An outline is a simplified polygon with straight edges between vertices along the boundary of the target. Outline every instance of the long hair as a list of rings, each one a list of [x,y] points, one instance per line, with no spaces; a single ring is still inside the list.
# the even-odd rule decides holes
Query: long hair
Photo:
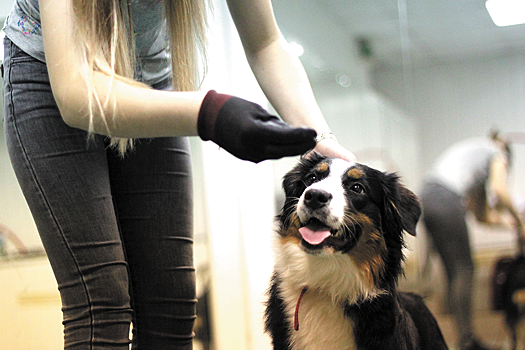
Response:
[[[114,81],[119,80],[132,84],[146,86],[133,80],[136,57],[134,48],[133,27],[130,14],[130,0],[72,0],[76,25],[75,39],[79,57],[83,68],[83,76],[88,86],[89,112],[90,121],[89,128],[91,134],[94,129],[94,116],[95,110],[100,113],[106,126],[113,121],[107,120],[104,110],[109,107],[113,109],[114,116],[118,113],[117,102],[112,92]],[[206,74],[206,60],[207,0],[164,0],[169,35],[172,70],[172,80],[174,89],[178,91],[191,91],[197,89],[201,82],[201,75]],[[96,70],[110,77],[109,95],[102,101],[93,84],[93,74]],[[123,155],[128,148],[133,147],[133,140],[124,138],[112,137],[111,144],[119,149]]]

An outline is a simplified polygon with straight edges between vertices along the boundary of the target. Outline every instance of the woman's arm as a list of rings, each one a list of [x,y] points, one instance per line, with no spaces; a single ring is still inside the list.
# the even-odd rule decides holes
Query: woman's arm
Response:
[[[205,93],[199,92],[171,92],[155,90],[114,79],[112,97],[117,100],[117,117],[111,103],[103,110],[108,122],[107,126],[101,113],[95,107],[94,112],[94,132],[112,136],[130,138],[197,135],[197,116]],[[65,122],[72,126],[86,130],[89,130],[89,104],[87,84],[81,74],[81,66],[75,49],[74,32],[74,16],[71,0],[40,0],[40,6],[45,52],[51,85],[55,99]],[[110,93],[110,77],[100,72],[94,72],[94,84],[100,98],[103,102]]]
[[[290,52],[288,44],[280,32],[276,23],[270,0],[228,0],[229,9],[238,31],[249,63],[259,84],[272,105],[286,122],[296,126],[307,126],[313,128],[320,134],[330,132],[330,129],[323,116],[316,101],[307,76],[299,59]],[[354,161],[356,157],[332,139],[328,138],[318,144],[316,149],[325,155],[339,157]]]
[[[508,211],[515,221],[515,227],[522,229],[523,225],[519,214],[516,210],[514,206],[508,190],[507,183],[508,163],[501,157],[495,157],[490,164],[490,170],[488,181],[488,194],[489,198],[493,197],[495,200],[495,208],[499,211]]]
[[[93,120],[92,126],[90,119],[90,102],[88,85],[81,73],[86,71],[79,59],[74,38],[75,26],[75,18],[72,6],[72,0],[41,0],[40,6],[45,52],[50,81],[54,96],[64,121],[71,126],[115,137],[131,138],[202,135],[202,130],[210,131],[205,136],[239,158],[255,162],[300,154],[315,146],[315,131],[302,128],[295,128],[278,121],[257,108],[245,108],[245,103],[236,99],[229,100],[231,96],[212,94],[205,95],[199,92],[173,92],[152,90],[137,83],[114,79],[104,73],[93,71],[93,84],[99,101],[111,100],[104,107],[102,112],[96,108],[91,108]],[[296,121],[295,125],[308,125]],[[203,109],[203,100],[208,101]]]

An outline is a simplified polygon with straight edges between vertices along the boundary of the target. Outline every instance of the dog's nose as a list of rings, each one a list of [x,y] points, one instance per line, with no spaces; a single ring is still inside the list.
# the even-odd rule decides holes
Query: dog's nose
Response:
[[[306,206],[314,210],[322,207],[326,205],[330,202],[333,197],[330,193],[324,190],[318,189],[309,189],[305,194],[304,198],[304,202]]]

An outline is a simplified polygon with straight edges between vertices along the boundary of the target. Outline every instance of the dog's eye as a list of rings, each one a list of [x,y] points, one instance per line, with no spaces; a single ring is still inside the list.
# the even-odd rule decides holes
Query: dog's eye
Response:
[[[314,174],[309,174],[307,177],[305,183],[306,181],[307,185],[309,185],[313,183],[317,180],[317,176]]]
[[[363,193],[364,191],[364,187],[360,184],[353,184],[352,186],[351,184],[350,190],[357,193]]]

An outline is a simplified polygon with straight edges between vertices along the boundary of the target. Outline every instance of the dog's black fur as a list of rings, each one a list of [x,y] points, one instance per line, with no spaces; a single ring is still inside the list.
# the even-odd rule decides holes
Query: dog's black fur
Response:
[[[436,321],[420,297],[416,294],[399,292],[396,287],[399,276],[403,274],[404,248],[403,230],[415,236],[415,229],[421,210],[416,196],[400,184],[398,176],[381,172],[361,164],[344,163],[317,154],[310,158],[304,159],[284,177],[283,184],[286,198],[282,212],[278,217],[279,225],[279,241],[276,253],[277,259],[275,271],[269,291],[266,314],[266,328],[276,350],[333,349],[379,350],[384,349],[400,350],[419,349],[429,350],[448,349]],[[321,216],[334,209],[328,209],[338,190],[324,190],[322,181],[336,174],[335,181],[340,181],[341,198],[344,198],[344,216],[338,224],[324,222]],[[317,301],[326,300],[328,304],[333,303],[334,310],[341,309],[340,323],[348,322],[345,335],[338,334],[338,327],[328,326],[322,333],[326,340],[317,344],[310,339],[314,326],[319,329],[331,322],[323,307],[316,308]],[[304,225],[325,226],[333,234],[320,243],[309,244],[299,232]],[[339,286],[329,286],[321,276],[314,282],[313,274],[319,275],[324,266],[330,267],[326,274],[337,274],[335,282],[349,280]],[[309,208],[305,196],[317,186],[315,192],[327,192],[328,196]],[[302,310],[303,305],[298,303],[299,293],[304,287],[308,288],[304,296],[310,298],[307,311]],[[316,218],[302,223],[299,208],[308,212]],[[299,331],[294,330],[294,309],[297,321],[302,321]],[[334,162],[342,173],[334,174]],[[359,283],[354,283],[356,278],[363,280]],[[328,321],[317,322],[321,317]],[[326,281],[332,281],[331,276],[327,276]]]

